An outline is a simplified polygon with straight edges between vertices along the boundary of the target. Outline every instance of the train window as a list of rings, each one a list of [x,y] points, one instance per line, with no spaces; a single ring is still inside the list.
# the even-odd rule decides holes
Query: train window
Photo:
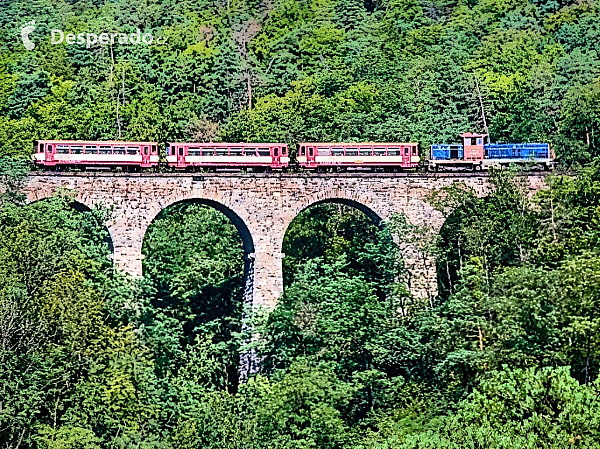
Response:
[[[216,152],[217,156],[228,156],[228,149],[226,148],[217,148]]]
[[[213,148],[203,148],[201,152],[201,155],[204,156],[214,156],[215,149]]]
[[[330,148],[318,148],[317,151],[317,155],[320,156],[327,156],[331,155],[332,151]]]
[[[331,151],[331,155],[334,156],[343,156],[344,154],[344,149],[342,148],[332,148]]]
[[[82,154],[83,152],[83,146],[81,145],[74,145],[72,146],[71,147],[71,154]]]
[[[345,153],[346,156],[358,156],[358,149],[356,148],[346,148]]]
[[[114,149],[113,154],[117,154],[122,155],[126,154],[126,148],[123,146],[115,146]],[[147,147],[146,150],[147,151]],[[147,154],[147,152],[145,153]]]
[[[44,144],[39,144],[38,152],[43,153],[44,151]]]
[[[257,152],[257,148],[245,148],[244,151],[244,156],[256,156]]]
[[[68,145],[57,145],[57,154],[69,154],[69,149]]]
[[[274,149],[274,156],[277,157],[279,156],[279,149],[280,148],[276,147]]]
[[[152,145],[151,150],[152,148],[152,154],[156,154],[157,150],[157,149],[156,145]]]
[[[268,148],[259,148],[258,150],[259,156],[271,156],[270,149]]]
[[[417,155],[417,149],[416,147],[412,147],[412,155]]]
[[[281,152],[282,156],[285,156],[287,153],[287,148],[283,147],[282,146]]]
[[[384,148],[374,148],[374,155],[377,156],[385,156],[386,154],[386,149]]]
[[[139,147],[129,146],[131,147],[127,147],[127,154],[130,155],[138,155],[139,153]]]
[[[477,145],[482,145],[483,143],[483,139],[481,138],[477,138]]]
[[[360,151],[360,156],[372,156],[373,151],[372,148],[362,148]]]
[[[399,148],[388,148],[387,152],[388,156],[398,156],[401,154]]]
[[[85,154],[98,154],[98,147],[95,145],[86,145],[84,150]]]
[[[188,155],[191,156],[200,156],[201,154],[201,149],[198,147],[189,147],[188,150]]]
[[[300,148],[300,154],[301,156],[305,156],[305,148],[306,147],[302,146]]]
[[[179,156],[183,156],[184,154],[184,149],[183,147],[179,147]]]
[[[409,148],[407,147],[404,148],[404,153],[405,155],[409,155]]]
[[[106,155],[111,154],[112,154],[112,150],[110,146],[107,146],[103,145],[101,146],[100,147],[100,154]]]
[[[237,148],[231,148],[229,149],[231,157],[232,156],[242,156],[242,148],[239,148],[235,147]]]
[[[309,155],[312,157],[314,153],[314,151],[313,147],[310,147],[309,150]]]

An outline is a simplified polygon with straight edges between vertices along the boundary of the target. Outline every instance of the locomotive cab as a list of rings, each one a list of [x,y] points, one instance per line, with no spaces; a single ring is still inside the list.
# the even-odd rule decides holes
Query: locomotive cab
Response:
[[[464,161],[482,161],[484,158],[484,154],[485,150],[484,147],[487,142],[488,134],[464,133],[460,135],[462,140],[464,152]]]

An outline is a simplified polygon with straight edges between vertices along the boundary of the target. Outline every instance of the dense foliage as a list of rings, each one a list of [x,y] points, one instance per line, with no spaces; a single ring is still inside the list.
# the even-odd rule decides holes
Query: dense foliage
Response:
[[[565,163],[586,162],[599,153],[600,38],[597,1],[537,0],[222,0],[110,0],[37,0],[33,2],[3,2],[0,13],[0,155],[27,155],[34,138],[157,140],[163,142],[176,140],[283,141],[288,142],[334,140],[417,141],[425,147],[432,142],[455,142],[458,132],[489,130],[493,141],[550,141]],[[75,33],[153,33],[154,45],[96,44],[51,44],[51,29]],[[29,35],[36,48],[27,52],[20,39],[21,26],[35,19],[35,30]]]
[[[0,328],[2,335],[0,350],[0,439],[9,447],[54,448],[366,448],[480,448],[597,447],[600,443],[600,340],[600,256],[597,251],[600,165],[594,163],[574,177],[551,177],[548,188],[529,198],[522,179],[509,171],[493,172],[489,197],[480,199],[460,183],[436,192],[428,201],[449,217],[441,233],[421,249],[437,259],[441,294],[428,300],[412,298],[403,284],[411,267],[402,257],[402,216],[381,224],[348,205],[324,204],[305,209],[291,224],[284,238],[286,289],[275,310],[265,316],[244,308],[244,249],[236,227],[221,213],[199,203],[178,203],[165,209],[152,223],[144,242],[144,278],[133,281],[114,273],[109,261],[109,237],[103,225],[111,211],[79,208],[66,194],[24,206],[18,191],[21,173],[18,164],[3,162],[3,193],[0,211]],[[243,361],[247,353],[262,361],[258,373],[249,372]]]

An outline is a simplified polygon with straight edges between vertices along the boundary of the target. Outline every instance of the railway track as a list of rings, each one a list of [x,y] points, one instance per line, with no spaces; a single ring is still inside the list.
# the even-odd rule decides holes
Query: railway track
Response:
[[[248,173],[237,171],[231,171],[196,173],[174,173],[160,172],[154,173],[150,172],[144,173],[112,172],[97,172],[89,171],[85,172],[77,171],[71,172],[31,171],[29,177],[119,177],[148,178],[196,178],[200,180],[204,178],[226,178],[230,177],[245,178],[411,178],[424,179],[488,177],[490,173],[486,171],[474,172],[438,172],[434,173],[420,172],[379,173],[365,172],[327,173],[303,172],[295,172]],[[534,171],[518,174],[518,176],[532,176],[567,175],[572,174],[565,171]]]

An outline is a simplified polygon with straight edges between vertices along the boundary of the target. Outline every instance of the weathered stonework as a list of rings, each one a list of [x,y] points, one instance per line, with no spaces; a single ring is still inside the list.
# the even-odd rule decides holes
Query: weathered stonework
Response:
[[[73,189],[77,201],[89,207],[100,204],[113,207],[112,220],[107,224],[114,245],[114,261],[118,268],[134,275],[142,275],[142,242],[148,227],[161,210],[177,202],[187,200],[199,200],[218,208],[228,215],[241,233],[247,257],[252,259],[250,276],[253,304],[272,308],[283,291],[282,270],[282,244],[285,233],[292,220],[306,207],[319,202],[335,201],[352,205],[384,220],[396,212],[404,213],[412,224],[426,224],[437,232],[443,224],[443,216],[424,200],[432,191],[456,182],[463,182],[474,189],[478,195],[485,195],[488,188],[486,175],[473,176],[394,174],[340,174],[330,175],[254,174],[143,174],[80,173],[74,174],[32,174],[26,183],[25,192],[30,202],[48,197],[60,189]],[[426,297],[436,293],[435,265],[429,260],[420,261],[414,250],[406,248],[412,271],[408,285],[414,295]],[[533,193],[544,186],[544,174],[527,176],[528,187]]]

